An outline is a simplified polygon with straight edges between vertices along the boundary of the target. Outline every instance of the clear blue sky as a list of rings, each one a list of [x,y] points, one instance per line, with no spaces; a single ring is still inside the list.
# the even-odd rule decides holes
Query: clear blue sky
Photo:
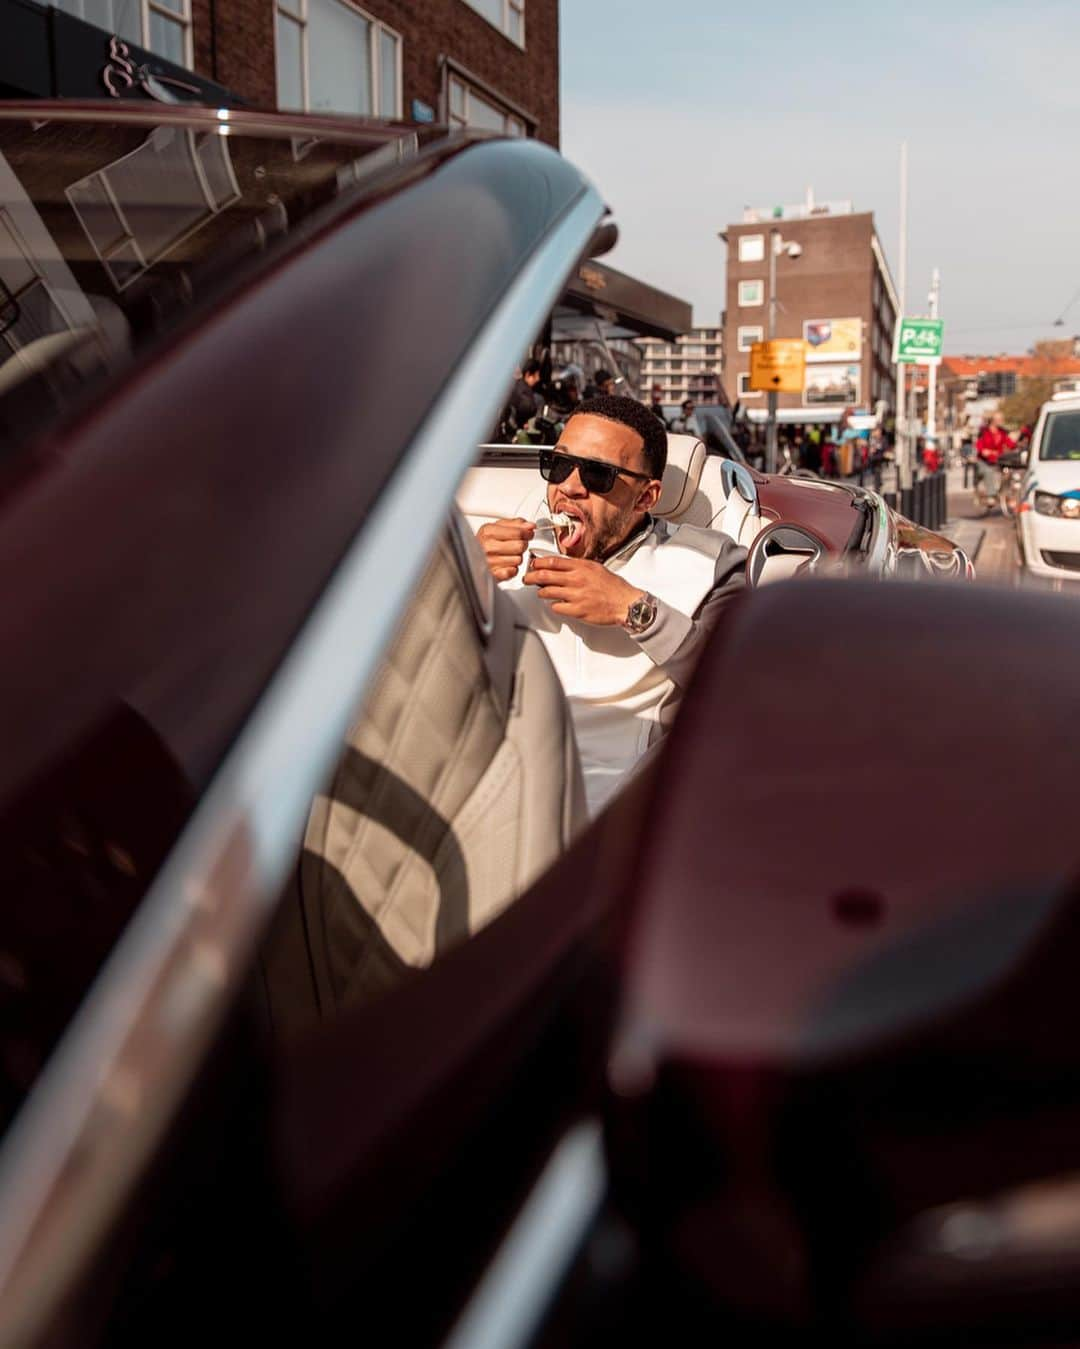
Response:
[[[619,221],[622,236],[610,262],[692,302],[697,323],[715,323],[724,303],[725,248],[715,234],[748,206],[800,201],[811,184],[818,200],[852,199],[856,210],[873,210],[894,279],[898,279],[898,158],[901,139],[909,144],[908,312],[925,312],[932,266],[940,267],[948,351],[1022,351],[1040,338],[1080,333],[1080,300],[1070,309],[1064,329],[1050,326],[1080,288],[1080,0],[1028,0],[1028,4],[947,0],[893,4],[836,0],[732,4],[725,0],[623,0],[615,6],[591,0],[561,0],[562,150],[598,185]]]

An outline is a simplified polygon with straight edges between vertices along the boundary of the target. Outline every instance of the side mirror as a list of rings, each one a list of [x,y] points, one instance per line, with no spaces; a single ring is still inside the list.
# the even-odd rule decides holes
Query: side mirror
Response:
[[[753,541],[748,552],[745,571],[747,586],[754,588],[760,585],[814,572],[828,552],[827,546],[822,538],[805,527],[780,523],[773,523],[760,532]]]

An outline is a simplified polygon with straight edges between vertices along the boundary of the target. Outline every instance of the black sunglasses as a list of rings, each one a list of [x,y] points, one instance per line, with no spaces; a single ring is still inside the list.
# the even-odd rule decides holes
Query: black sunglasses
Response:
[[[652,480],[650,475],[632,471],[608,462],[579,457],[543,447],[539,452],[539,470],[543,480],[557,484],[567,481],[576,466],[583,486],[590,494],[605,495],[611,491],[618,475],[646,482]]]

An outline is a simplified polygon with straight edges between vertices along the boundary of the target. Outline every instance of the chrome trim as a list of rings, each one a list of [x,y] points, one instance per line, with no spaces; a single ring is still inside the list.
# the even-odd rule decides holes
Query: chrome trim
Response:
[[[873,506],[873,518],[871,526],[871,535],[866,564],[871,575],[881,578],[895,570],[895,549],[890,553],[890,535],[891,525],[888,509],[881,495],[871,489],[864,489]]]
[[[489,443],[482,443],[477,447],[481,454],[476,463],[480,465],[520,466],[538,469],[538,452],[541,447],[537,445],[528,446],[524,445]]]
[[[726,498],[730,498],[733,488],[738,491],[739,495],[750,505],[753,513],[760,514],[760,509],[756,482],[748,469],[742,464],[730,459],[723,459],[721,463],[721,471],[722,487]]]
[[[451,545],[468,597],[475,625],[482,641],[486,646],[495,630],[495,581],[482,550],[460,510],[454,505],[449,512],[449,532]]]
[[[594,188],[585,185],[510,285],[412,441],[410,448],[227,757],[13,1125],[0,1155],[0,1347],[24,1345],[48,1329],[50,1313],[72,1288],[164,1134],[242,980],[298,849],[312,799],[325,783],[379,658],[419,577],[479,438],[498,413],[507,353],[523,349],[554,304],[605,209]]]
[[[602,1204],[607,1182],[600,1126],[594,1120],[580,1124],[560,1141],[470,1301],[445,1343],[445,1349],[517,1349],[531,1342]]]
[[[160,125],[199,126],[211,131],[221,125],[217,109],[201,104],[174,104],[152,103],[142,100],[70,100],[66,107],[53,100],[42,100],[40,106],[17,103],[0,104],[0,122],[38,120],[43,124],[65,122],[154,127]],[[290,112],[272,113],[246,108],[230,107],[228,122],[230,134],[286,139],[298,137],[367,145],[380,136],[389,143],[416,132],[416,128],[375,119],[366,122],[346,116],[340,118]],[[438,142],[450,141],[452,132]]]

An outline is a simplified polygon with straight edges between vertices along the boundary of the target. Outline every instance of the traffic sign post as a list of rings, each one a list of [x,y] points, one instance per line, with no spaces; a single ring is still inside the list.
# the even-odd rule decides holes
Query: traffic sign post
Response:
[[[806,343],[801,339],[774,339],[767,341],[754,343],[751,348],[749,389],[769,393],[789,392],[801,393],[805,385],[805,361]]]
[[[894,363],[930,365],[940,363],[943,344],[943,321],[938,319],[904,317],[899,320],[895,332],[893,357]]]

